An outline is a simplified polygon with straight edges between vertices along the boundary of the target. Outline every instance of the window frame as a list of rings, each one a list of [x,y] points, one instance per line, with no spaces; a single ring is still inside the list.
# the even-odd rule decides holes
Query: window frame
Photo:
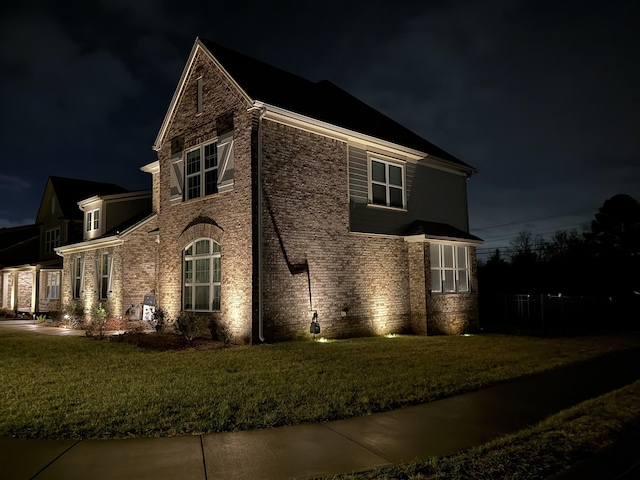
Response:
[[[471,293],[470,272],[469,246],[444,243],[430,242],[431,284],[431,293],[442,294],[466,294]],[[447,288],[447,280],[451,280],[453,287]],[[438,253],[434,259],[434,254],[433,247],[437,247]],[[464,266],[460,266],[460,258],[464,259]],[[451,253],[451,258],[448,258],[447,252],[449,248]],[[464,255],[460,257],[460,249],[464,249]],[[439,282],[433,280],[440,278]],[[434,286],[439,283],[438,288]]]
[[[84,257],[76,257],[74,261],[73,268],[73,284],[72,282],[73,290],[73,299],[81,299],[83,292],[82,283],[83,285],[84,263]]]
[[[221,287],[222,283],[221,252],[221,245],[211,238],[198,238],[189,243],[182,251],[182,309],[186,311],[203,312],[220,312],[221,306]],[[208,287],[207,298],[207,308],[197,308],[196,301],[198,289],[202,289],[202,287]],[[197,281],[198,271],[198,262],[207,261],[207,281]],[[197,253],[198,245],[203,242],[208,242],[208,252]]]
[[[61,246],[61,230],[59,227],[57,228],[50,229],[45,232],[45,254],[53,253],[55,248]]]
[[[99,230],[100,226],[100,209],[98,208],[86,212],[86,216],[85,219],[86,223],[85,227],[87,232],[91,232]]]
[[[59,271],[55,271],[53,272],[46,272],[45,285],[46,299],[51,300],[60,300],[60,293],[61,275]],[[51,279],[58,279],[52,282]],[[52,296],[52,290],[54,293]]]
[[[109,263],[109,253],[103,252],[100,257],[101,257],[100,264],[100,272],[99,279],[100,283],[99,298],[102,300],[107,300],[109,291],[109,278],[110,274]]]
[[[386,208],[398,210],[406,210],[406,162],[376,154],[370,154],[367,159],[368,163],[368,201],[370,206],[382,208]],[[374,162],[384,165],[384,180],[374,179]],[[401,185],[396,184],[391,182],[391,168],[396,168],[400,169],[400,177]],[[392,204],[392,190],[400,190],[402,201],[402,205]],[[381,203],[375,200],[376,195],[375,191],[377,187],[384,187],[385,201]]]
[[[187,150],[185,154],[184,169],[184,185],[183,189],[184,201],[193,200],[219,193],[218,186],[219,173],[218,144],[218,140],[210,142],[204,143],[194,148]],[[197,152],[198,157],[197,164],[197,168],[190,172],[190,156]],[[207,182],[208,175],[213,175],[213,182]],[[191,191],[196,189],[196,183],[198,193],[192,195]],[[212,166],[207,163],[215,158]],[[194,186],[190,185],[190,180],[194,180]],[[211,149],[208,155],[207,154],[207,149]],[[212,185],[211,191],[207,188]]]

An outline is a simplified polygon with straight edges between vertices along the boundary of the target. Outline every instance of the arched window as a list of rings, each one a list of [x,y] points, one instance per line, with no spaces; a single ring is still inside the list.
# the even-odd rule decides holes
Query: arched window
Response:
[[[183,309],[198,311],[220,311],[221,271],[221,253],[220,245],[210,239],[198,239],[187,246],[183,252]]]

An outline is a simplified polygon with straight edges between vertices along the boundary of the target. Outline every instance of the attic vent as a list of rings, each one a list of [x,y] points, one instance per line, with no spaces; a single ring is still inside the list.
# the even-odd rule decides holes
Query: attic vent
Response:
[[[224,135],[225,133],[232,132],[234,127],[233,124],[233,112],[228,112],[221,115],[216,118],[216,125],[217,135],[220,136]]]
[[[171,139],[171,155],[182,152],[184,148],[184,136],[177,136]]]

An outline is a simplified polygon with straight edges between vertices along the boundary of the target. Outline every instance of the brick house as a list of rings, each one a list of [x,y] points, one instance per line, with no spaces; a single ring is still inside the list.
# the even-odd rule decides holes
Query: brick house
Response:
[[[327,81],[312,82],[203,39],[196,39],[154,145],[159,160],[142,168],[153,175],[153,201],[159,235],[157,301],[173,318],[182,310],[201,312],[228,324],[237,339],[254,342],[309,337],[310,322],[316,314],[324,336],[337,337],[404,332],[427,334],[460,332],[478,325],[475,247],[482,241],[469,233],[466,184],[475,169],[417,135]]]
[[[50,176],[46,183],[35,224],[7,229],[0,229],[0,308],[31,314],[62,309],[61,284],[63,261],[55,252],[56,247],[80,241],[83,237],[82,229],[83,221],[83,214],[78,208],[78,201],[95,194],[114,194],[126,192],[124,188],[114,184],[61,177]]]
[[[82,216],[82,241],[55,248],[55,252],[63,258],[63,269],[61,295],[63,306],[75,300],[83,306],[85,318],[92,319],[94,310],[101,303],[112,317],[140,319],[143,299],[147,295],[153,295],[156,287],[157,244],[156,215],[152,210],[152,190],[145,190],[104,195],[94,195],[77,202],[76,208]]]

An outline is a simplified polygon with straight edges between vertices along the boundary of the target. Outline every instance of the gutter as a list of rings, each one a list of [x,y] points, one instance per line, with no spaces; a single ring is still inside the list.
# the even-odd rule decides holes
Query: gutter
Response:
[[[258,260],[258,337],[261,342],[265,342],[263,318],[263,266],[262,243],[262,175],[261,171],[262,167],[262,123],[267,111],[266,107],[262,105],[261,110],[262,110],[258,120],[258,128],[257,177],[257,196],[258,210],[257,214],[258,242],[257,248]]]

